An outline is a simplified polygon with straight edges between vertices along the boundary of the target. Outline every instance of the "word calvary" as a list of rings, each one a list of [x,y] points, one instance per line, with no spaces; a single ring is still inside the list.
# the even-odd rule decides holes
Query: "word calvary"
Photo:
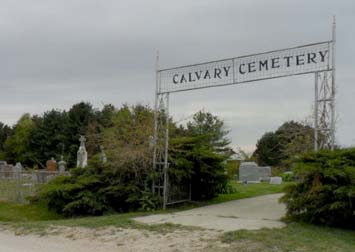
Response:
[[[231,66],[226,66],[228,67],[223,67],[221,68],[217,67],[212,70],[201,70],[193,72],[190,72],[186,74],[180,74],[182,75],[177,74],[173,75],[173,79],[172,79],[174,84],[182,83],[200,81],[198,80],[215,79],[221,79],[224,77],[228,77],[230,72]]]
[[[232,66],[215,67],[211,69],[202,70],[185,72],[186,73],[177,73],[172,75],[172,82],[175,84],[180,84],[212,79],[217,79],[232,78],[232,71],[236,71],[234,75],[237,79],[232,82],[238,82],[238,75],[241,76],[258,72],[277,71],[277,69],[281,70],[285,70],[291,68],[295,68],[306,65],[315,65],[324,63],[327,59],[328,55],[328,50],[320,50],[316,52],[303,53],[295,55],[282,55],[275,57],[271,57],[264,59],[259,60],[255,60],[255,57],[251,57],[250,59],[236,58],[235,61],[235,69],[232,70]]]

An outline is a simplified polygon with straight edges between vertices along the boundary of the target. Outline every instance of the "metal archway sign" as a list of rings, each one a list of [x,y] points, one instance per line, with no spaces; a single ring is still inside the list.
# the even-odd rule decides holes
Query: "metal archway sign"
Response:
[[[178,199],[170,199],[169,194],[169,179],[167,174],[168,164],[169,130],[168,126],[169,114],[169,94],[172,93],[198,89],[240,84],[250,82],[296,75],[315,74],[314,127],[314,147],[316,151],[321,148],[333,149],[335,144],[335,44],[336,40],[335,33],[336,26],[334,17],[332,29],[332,37],[330,41],[321,42],[290,48],[213,61],[165,69],[159,69],[159,56],[157,56],[156,77],[155,108],[154,143],[153,166],[155,170],[160,172],[161,177],[157,183],[153,184],[153,192],[157,192],[163,197],[163,208],[170,204],[188,200],[191,192]],[[324,137],[318,139],[320,132]]]

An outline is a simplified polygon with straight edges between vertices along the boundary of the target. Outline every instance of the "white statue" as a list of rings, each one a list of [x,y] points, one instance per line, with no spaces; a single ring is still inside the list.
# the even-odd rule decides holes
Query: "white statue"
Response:
[[[77,167],[84,168],[87,166],[87,159],[88,157],[87,152],[85,147],[85,143],[86,139],[84,136],[80,136],[79,141],[80,141],[80,145],[79,149],[77,153]]]

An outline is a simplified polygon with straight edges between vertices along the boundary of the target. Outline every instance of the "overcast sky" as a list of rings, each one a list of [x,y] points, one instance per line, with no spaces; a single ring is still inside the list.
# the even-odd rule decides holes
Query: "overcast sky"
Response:
[[[355,100],[355,0],[315,0],[270,0],[266,1],[246,0],[181,0],[169,1],[71,0],[0,0],[0,121],[13,125],[23,113],[40,114],[51,108],[68,109],[76,102],[87,101],[101,109],[102,104],[111,103],[117,106],[127,102],[133,104],[138,102],[152,105],[154,101],[155,77],[155,51],[160,50],[160,66],[164,68],[232,57],[323,41],[331,39],[332,16],[336,14],[337,22],[336,76],[337,90],[337,142],[344,146],[355,145]],[[240,85],[185,92],[171,95],[171,112],[176,120],[188,117],[202,108],[223,118],[231,132],[232,146],[239,146],[250,151],[264,132],[275,130],[284,120],[303,120],[311,115],[314,95],[314,75],[307,75],[256,82]]]

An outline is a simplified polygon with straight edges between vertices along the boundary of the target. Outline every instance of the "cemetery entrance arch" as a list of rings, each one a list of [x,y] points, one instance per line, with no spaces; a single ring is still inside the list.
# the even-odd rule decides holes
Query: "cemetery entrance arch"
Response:
[[[332,40],[290,48],[209,62],[159,70],[159,56],[157,56],[156,79],[154,134],[153,141],[154,145],[153,166],[160,176],[155,181],[153,185],[153,193],[158,193],[162,196],[164,209],[167,205],[189,200],[191,196],[188,185],[176,185],[169,180],[168,171],[169,165],[168,161],[169,131],[168,123],[169,119],[169,96],[173,93],[198,89],[240,84],[250,82],[296,75],[311,74],[315,75],[314,122],[314,146],[315,150],[327,148],[333,150],[335,141],[335,28],[335,19],[332,28]],[[321,139],[317,136],[321,134]]]

